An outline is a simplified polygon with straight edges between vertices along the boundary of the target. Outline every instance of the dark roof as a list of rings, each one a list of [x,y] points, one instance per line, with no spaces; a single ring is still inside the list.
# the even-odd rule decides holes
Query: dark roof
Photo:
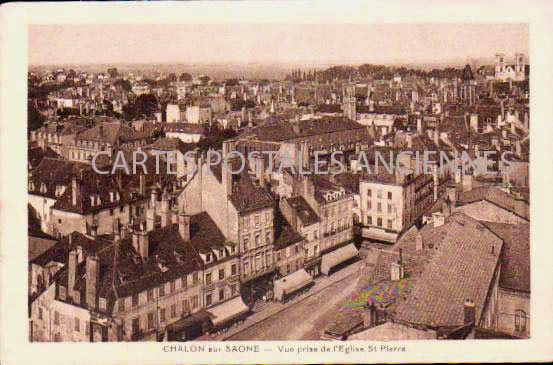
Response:
[[[500,287],[513,290],[530,293],[530,231],[529,224],[510,224],[490,222],[481,222],[504,241],[501,265]]]
[[[499,261],[503,241],[491,232],[479,222],[461,213],[454,213],[448,219],[446,223],[449,229],[436,254],[422,275],[415,288],[406,301],[399,304],[396,314],[396,319],[406,323],[425,325],[435,328],[440,327],[459,326],[464,324],[464,303],[466,299],[474,300],[476,311],[476,322],[478,323],[488,296],[494,274]]]
[[[319,217],[313,209],[309,205],[301,195],[296,197],[288,198],[287,201],[292,208],[296,211],[297,216],[301,221],[304,226],[308,226],[317,223],[321,221]]]
[[[463,205],[479,201],[485,200],[516,215],[529,221],[530,219],[530,213],[528,207],[528,203],[523,200],[518,200],[509,194],[494,186],[484,186],[460,193],[457,201],[459,205]]]
[[[462,79],[466,81],[475,79],[471,68],[470,65],[467,64],[463,70]]]
[[[185,143],[178,138],[160,137],[155,142],[145,148],[149,148],[162,151],[179,151],[184,154],[188,151],[194,150],[198,146],[194,143]]]
[[[206,132],[206,128],[203,124],[187,123],[167,123],[165,127],[165,132],[179,133],[200,134],[204,135]]]
[[[320,104],[316,106],[316,111],[322,113],[342,113],[342,109],[340,104]]]
[[[46,150],[40,147],[37,146],[33,147],[28,147],[28,161],[31,166],[31,168],[35,168],[45,157],[56,159],[61,159],[63,158],[59,155],[49,147],[46,147]]]
[[[117,141],[123,142],[146,138],[150,135],[145,132],[138,132],[131,128],[120,123],[102,123],[96,126],[76,135],[76,139],[80,140],[97,141],[109,143],[114,146]]]

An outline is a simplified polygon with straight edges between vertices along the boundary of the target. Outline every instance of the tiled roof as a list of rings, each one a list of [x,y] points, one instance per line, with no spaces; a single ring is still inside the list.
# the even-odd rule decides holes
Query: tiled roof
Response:
[[[257,210],[270,208],[274,206],[274,202],[268,191],[257,183],[257,181],[254,182],[246,171],[247,169],[241,173],[233,175],[233,190],[230,199],[235,208],[241,213],[253,212]]]
[[[59,159],[63,158],[59,155],[48,146],[45,151],[42,147],[34,146],[36,147],[28,147],[28,161],[32,168],[34,168],[46,157],[54,159]]]
[[[460,192],[458,199],[458,205],[463,205],[483,200],[485,200],[510,212],[518,216],[527,220],[530,220],[530,216],[529,209],[527,209],[527,202],[523,201],[519,201],[509,194],[494,186],[484,186],[482,187],[478,187],[468,191]],[[520,205],[526,205],[526,209],[521,209]]]
[[[525,292],[530,292],[530,233],[529,224],[510,224],[490,222],[482,222],[485,226],[500,237],[504,241],[503,250],[503,254],[501,262],[501,273],[499,285],[503,288]]]
[[[165,151],[179,151],[183,154],[194,149],[197,145],[193,143],[185,143],[178,138],[160,137],[153,143],[146,148],[151,148],[156,150]]]
[[[76,139],[92,141],[99,141],[109,143],[113,145],[119,140],[124,141],[129,141],[146,138],[150,135],[144,132],[138,132],[129,127],[119,123],[102,123],[81,133],[77,134]]]
[[[466,299],[474,300],[476,311],[476,319],[478,323],[488,296],[494,273],[499,262],[500,253],[503,244],[502,240],[477,221],[461,213],[455,213],[448,218],[448,223],[449,230],[438,251],[422,275],[408,299],[398,306],[395,319],[406,323],[425,325],[434,328],[440,327],[459,326],[464,324],[464,303]]]

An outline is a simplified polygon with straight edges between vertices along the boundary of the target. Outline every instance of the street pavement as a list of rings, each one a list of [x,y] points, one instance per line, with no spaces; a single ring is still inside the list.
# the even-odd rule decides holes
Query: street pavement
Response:
[[[270,303],[261,311],[250,316],[242,325],[233,327],[226,333],[208,338],[205,340],[227,340],[231,341],[248,340],[318,340],[324,329],[334,318],[334,313],[339,310],[356,291],[363,261],[358,261],[344,268],[328,277],[324,276],[317,279],[315,285],[306,293],[286,303]]]

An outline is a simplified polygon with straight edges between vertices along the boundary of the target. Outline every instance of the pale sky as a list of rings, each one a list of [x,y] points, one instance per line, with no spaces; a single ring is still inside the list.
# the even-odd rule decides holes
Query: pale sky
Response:
[[[94,63],[186,63],[225,62],[303,62],[324,61],[349,63],[362,62],[376,63],[397,62],[435,62],[484,57],[492,57],[498,52],[504,52],[510,59],[516,51],[528,54],[529,27],[524,24],[382,24],[357,25],[339,24],[317,25],[268,25],[221,24],[219,25],[35,25],[29,27],[29,64]]]

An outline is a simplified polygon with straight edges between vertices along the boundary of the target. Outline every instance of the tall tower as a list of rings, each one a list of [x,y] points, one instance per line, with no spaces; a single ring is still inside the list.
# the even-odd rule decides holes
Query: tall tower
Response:
[[[505,56],[503,53],[500,53],[496,54],[496,64],[495,69],[496,77],[499,73],[503,73],[505,70]]]
[[[523,73],[524,71],[524,54],[520,53],[516,53],[515,56],[515,72],[518,73]]]

